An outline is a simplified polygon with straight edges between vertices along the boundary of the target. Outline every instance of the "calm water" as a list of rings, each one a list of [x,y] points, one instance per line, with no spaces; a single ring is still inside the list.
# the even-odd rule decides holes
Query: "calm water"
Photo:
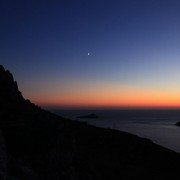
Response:
[[[180,152],[180,127],[173,125],[180,120],[180,110],[50,110],[57,114],[71,119],[85,121],[90,124],[95,125],[101,127],[106,127],[120,130],[132,133],[141,137],[145,137],[150,139],[154,142],[163,146],[171,149],[175,151]],[[86,115],[90,113],[96,114],[101,117],[97,119],[77,119],[76,116]]]

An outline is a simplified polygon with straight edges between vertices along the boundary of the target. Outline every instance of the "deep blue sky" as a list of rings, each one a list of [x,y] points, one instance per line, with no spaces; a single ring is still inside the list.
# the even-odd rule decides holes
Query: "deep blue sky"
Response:
[[[45,104],[60,105],[77,105],[86,105],[105,105],[109,106],[118,105],[139,105],[150,105],[154,104],[161,105],[165,104],[170,105],[177,105],[180,99],[178,95],[180,91],[179,79],[180,75],[179,69],[180,65],[180,1],[176,0],[85,0],[64,0],[54,1],[26,0],[22,1],[8,0],[0,1],[0,63],[13,72],[25,97],[31,99],[41,105]],[[165,94],[156,101],[150,102],[149,99],[144,99],[145,95],[157,99],[158,93],[162,95],[162,91]],[[166,101],[161,103],[164,96]],[[141,93],[145,94],[141,99]],[[132,98],[132,102],[128,99]],[[139,94],[136,98],[136,93]]]

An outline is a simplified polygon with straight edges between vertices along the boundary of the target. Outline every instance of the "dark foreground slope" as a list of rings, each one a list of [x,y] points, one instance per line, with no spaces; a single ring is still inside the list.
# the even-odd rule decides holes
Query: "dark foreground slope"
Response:
[[[172,151],[157,145],[148,140],[130,134],[115,130],[105,129],[87,125],[83,123],[72,121],[55,115],[41,109],[33,104],[29,101],[24,99],[18,89],[17,85],[9,71],[5,71],[0,65],[0,179],[3,180],[126,180],[147,179],[156,180],[167,179],[172,180],[179,179],[180,155]]]

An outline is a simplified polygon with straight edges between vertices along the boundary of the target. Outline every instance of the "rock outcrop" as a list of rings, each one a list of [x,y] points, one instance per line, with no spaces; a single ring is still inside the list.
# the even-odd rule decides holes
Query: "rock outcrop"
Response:
[[[23,98],[21,93],[18,89],[17,83],[14,79],[12,75],[8,70],[6,71],[3,66],[0,65],[0,86],[1,84],[0,91],[0,102],[2,106],[6,105],[9,101],[9,105],[11,103],[19,103],[23,101]]]
[[[0,65],[0,179],[5,180],[91,180],[115,180],[119,179],[123,180],[142,179],[151,180],[170,179],[175,180],[179,178],[180,155],[172,151],[152,143],[150,140],[142,138],[120,131],[95,127],[76,121],[65,119],[41,109],[27,100],[25,100],[18,89],[17,84],[14,80],[10,72],[6,70]]]

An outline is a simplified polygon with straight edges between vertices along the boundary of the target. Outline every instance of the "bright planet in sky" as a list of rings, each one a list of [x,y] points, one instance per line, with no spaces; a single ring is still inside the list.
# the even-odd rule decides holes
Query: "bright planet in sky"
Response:
[[[29,99],[33,102],[41,106],[69,108],[84,107],[102,108],[107,107],[119,108],[160,107],[180,107],[180,85],[179,81],[180,75],[180,32],[180,0],[104,0],[103,2],[98,0],[80,0],[42,1],[19,1],[9,0],[0,2],[0,15],[1,19],[0,38],[0,64],[13,73],[25,98]],[[96,52],[95,56],[90,52]],[[91,61],[87,60],[90,55]]]

